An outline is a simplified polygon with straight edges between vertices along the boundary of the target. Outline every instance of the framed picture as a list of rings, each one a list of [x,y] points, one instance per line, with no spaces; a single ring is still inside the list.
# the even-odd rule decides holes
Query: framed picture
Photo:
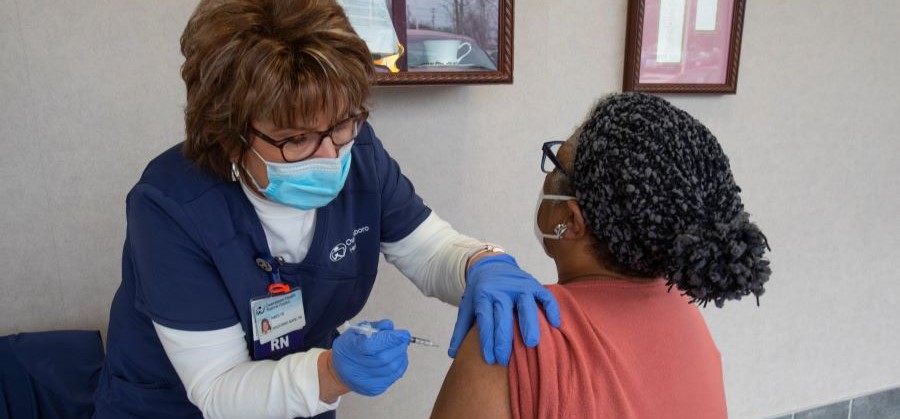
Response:
[[[369,46],[376,69],[378,85],[474,84],[487,83],[513,83],[513,0],[338,0],[354,28]]]
[[[623,90],[665,93],[736,93],[745,0],[629,0]]]

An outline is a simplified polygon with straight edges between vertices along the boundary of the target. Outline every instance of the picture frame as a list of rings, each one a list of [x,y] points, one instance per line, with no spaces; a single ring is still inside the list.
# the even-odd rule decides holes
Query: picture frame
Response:
[[[403,85],[506,84],[513,83],[513,0],[338,0],[358,34],[367,42],[377,71],[375,84],[380,86]]]
[[[629,0],[623,84],[623,91],[638,91],[656,93],[709,93],[736,94],[744,12],[746,0]]]

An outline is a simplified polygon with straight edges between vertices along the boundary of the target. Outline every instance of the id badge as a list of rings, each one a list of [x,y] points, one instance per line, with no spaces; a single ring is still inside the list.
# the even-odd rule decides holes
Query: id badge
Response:
[[[254,348],[253,357],[257,360],[278,357],[297,351],[303,344],[303,329],[306,324],[302,295],[299,286],[288,292],[255,298],[250,300],[250,307],[252,315]]]

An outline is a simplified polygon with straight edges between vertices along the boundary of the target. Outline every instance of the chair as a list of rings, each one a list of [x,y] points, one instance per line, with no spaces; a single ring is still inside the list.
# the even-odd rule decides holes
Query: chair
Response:
[[[93,413],[93,394],[96,387],[104,357],[104,351],[99,331],[48,331],[16,334],[0,337],[0,417],[12,419],[89,419]]]

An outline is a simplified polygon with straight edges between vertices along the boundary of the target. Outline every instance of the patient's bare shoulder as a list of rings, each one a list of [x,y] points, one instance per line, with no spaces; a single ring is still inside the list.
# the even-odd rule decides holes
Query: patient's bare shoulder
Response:
[[[481,354],[478,329],[472,328],[465,338],[446,376],[431,415],[432,419],[449,418],[498,418],[503,419],[511,417],[509,398],[508,368],[497,364],[487,365]]]

